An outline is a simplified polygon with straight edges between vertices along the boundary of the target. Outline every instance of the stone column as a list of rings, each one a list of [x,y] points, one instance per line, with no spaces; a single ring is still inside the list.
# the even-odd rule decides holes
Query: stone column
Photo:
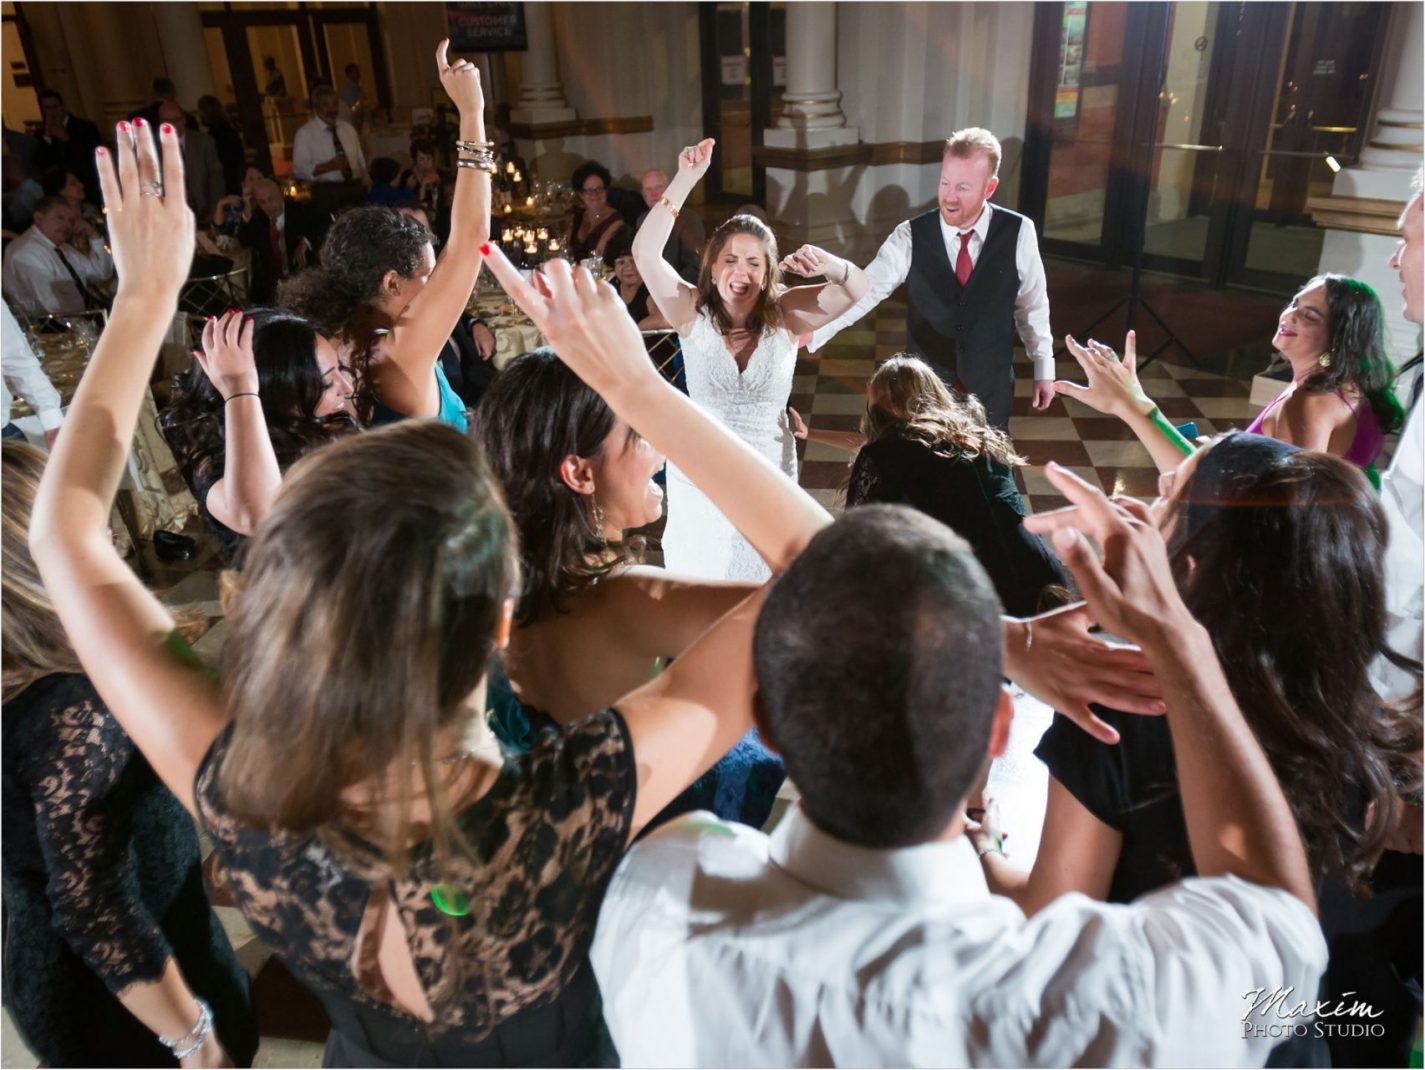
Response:
[[[111,136],[113,123],[148,100],[148,87],[142,76],[136,73],[138,67],[128,39],[127,12],[123,5],[100,3],[74,5],[70,10],[84,20],[87,31],[79,41],[84,50],[73,55],[76,64],[90,64],[101,100],[102,114],[92,114],[87,117],[99,123],[106,136]]]
[[[559,78],[550,4],[545,2],[529,2],[524,5],[528,49],[522,56],[521,84],[516,104],[511,111],[511,122],[520,125],[535,125],[572,122],[577,116],[565,99]]]
[[[1398,365],[1419,350],[1420,327],[1404,319],[1401,286],[1397,273],[1387,265],[1397,239],[1395,221],[1410,197],[1410,180],[1422,162],[1422,54],[1425,50],[1425,7],[1413,2],[1392,5],[1388,28],[1389,36],[1378,109],[1371,119],[1369,136],[1358,163],[1336,174],[1330,197],[1309,199],[1307,206],[1318,224],[1327,230],[1318,270],[1349,274],[1370,284],[1381,297],[1386,315],[1389,352]]]
[[[836,87],[837,41],[835,5],[823,0],[803,0],[786,6],[787,82],[783,102],[784,110],[777,123],[780,128],[806,131],[844,128],[846,124],[840,105],[841,94]]]
[[[185,2],[169,2],[151,4],[167,74],[175,83],[179,103],[185,108],[193,109],[199,96],[216,94],[200,13],[196,4]]]

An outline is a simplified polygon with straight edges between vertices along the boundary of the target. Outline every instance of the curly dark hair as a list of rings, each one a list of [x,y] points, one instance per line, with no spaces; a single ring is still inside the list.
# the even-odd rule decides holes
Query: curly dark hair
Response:
[[[1353,387],[1370,406],[1384,432],[1390,433],[1399,429],[1404,421],[1404,412],[1392,388],[1396,372],[1387,352],[1385,338],[1385,316],[1380,299],[1371,287],[1358,279],[1335,273],[1326,273],[1311,279],[1302,289],[1321,283],[1325,286],[1332,363],[1306,380],[1302,387],[1306,393],[1330,393],[1345,387]]]
[[[1382,564],[1387,534],[1386,518],[1363,472],[1337,457],[1273,443],[1270,457],[1260,436],[1231,434],[1211,446],[1181,493],[1182,511],[1176,515],[1170,547],[1177,584],[1187,607],[1208,631],[1236,700],[1283,786],[1317,875],[1341,874],[1355,891],[1362,889],[1391,829],[1400,794],[1419,792],[1420,715],[1381,710],[1366,673],[1385,640],[1385,583]]]
[[[368,371],[375,339],[395,326],[375,305],[385,276],[392,271],[405,278],[412,278],[424,262],[424,250],[431,245],[431,235],[420,223],[384,206],[362,206],[340,215],[327,233],[320,252],[319,264],[284,281],[279,287],[276,303],[311,321],[324,334],[348,346],[356,379],[356,409],[362,424],[370,422],[375,400]]]
[[[575,169],[571,177],[571,184],[576,193],[581,190],[585,181],[592,176],[597,176],[602,180],[606,189],[612,186],[613,179],[610,171],[600,163],[591,160],[584,163]]]
[[[290,312],[272,309],[254,309],[245,314],[253,321],[253,347],[258,375],[260,402],[277,459],[284,470],[311,451],[357,429],[350,417],[342,414],[324,417],[315,415],[325,389],[316,356],[317,331],[310,322]],[[224,400],[195,360],[191,368],[173,380],[171,400],[159,417],[160,428],[189,486],[210,485],[221,475],[225,462]]]
[[[483,447],[494,474],[504,487],[508,507],[519,533],[523,583],[516,621],[526,627],[553,613],[566,612],[566,598],[590,587],[615,567],[636,557],[636,543],[606,544],[594,518],[590,500],[570,488],[559,475],[560,464],[567,456],[596,457],[616,423],[616,416],[601,397],[562,363],[552,349],[543,347],[518,357],[497,377],[481,399],[473,420],[473,433]]]

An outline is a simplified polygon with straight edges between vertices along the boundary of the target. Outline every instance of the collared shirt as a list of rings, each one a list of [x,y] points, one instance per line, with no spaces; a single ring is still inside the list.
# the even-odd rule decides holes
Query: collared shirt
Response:
[[[318,183],[349,181],[340,170],[331,170],[316,176],[315,168],[336,156],[334,136],[340,140],[354,179],[361,180],[366,177],[366,165],[357,133],[351,124],[339,118],[331,127],[319,118],[313,118],[297,130],[293,143],[292,168],[294,176],[299,179]]]
[[[73,314],[85,311],[84,298],[61,260],[56,246],[33,225],[6,248],[0,273],[5,294],[13,301],[18,312],[33,315],[46,313]],[[100,241],[91,241],[89,254],[85,255],[70,245],[63,246],[64,258],[87,287],[111,279],[114,273],[113,261]]]
[[[1025,218],[1020,227],[1016,248],[1016,261],[1019,283],[1014,309],[1016,329],[1034,365],[1034,379],[1051,381],[1055,376],[1046,279],[1032,220]],[[912,240],[910,221],[898,225],[865,270],[870,286],[868,292],[848,311],[813,333],[808,349],[814,353],[839,332],[859,320],[905,281],[909,273],[912,257]],[[989,228],[994,205],[988,201],[970,231],[972,235],[970,248],[971,262],[977,262]],[[945,223],[943,216],[937,212],[952,269],[959,255],[959,231]]]
[[[1425,404],[1416,404],[1403,430],[1391,466],[1382,477],[1380,500],[1388,521],[1388,540],[1384,563],[1387,618],[1387,644],[1396,651],[1414,659],[1420,659],[1425,631],[1425,593],[1422,589],[1422,541],[1425,537],[1425,439]],[[1377,693],[1387,699],[1401,699],[1418,687],[1418,678],[1378,656],[1369,673]]]
[[[0,301],[0,362],[6,389],[0,392],[0,404],[4,405],[0,417],[0,426],[9,425],[13,395],[23,397],[35,412],[44,430],[49,431],[61,426],[63,417],[61,396],[48,379],[29,344],[23,331],[7,304]]]
[[[606,893],[592,954],[612,1037],[626,1066],[995,1066],[1134,1065],[1261,1066],[1280,1037],[1242,1035],[1251,989],[1293,986],[1301,999],[1314,1000],[1327,953],[1318,923],[1308,908],[1288,893],[1231,878],[1190,879],[1125,906],[1066,895],[1028,920],[1010,899],[990,895],[973,848],[965,837],[884,852],[850,845],[822,832],[795,806],[771,836],[700,813],[670,824],[631,849]]]

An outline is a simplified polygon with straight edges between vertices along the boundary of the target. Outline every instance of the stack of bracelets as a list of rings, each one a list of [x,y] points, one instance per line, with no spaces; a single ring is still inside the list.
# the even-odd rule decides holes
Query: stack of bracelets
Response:
[[[495,143],[463,140],[456,140],[455,145],[458,153],[457,162],[458,167],[476,169],[493,176],[497,170],[494,152]]]
[[[194,998],[199,1010],[199,1018],[194,1027],[184,1037],[172,1038],[160,1035],[157,1039],[170,1049],[175,1059],[181,1060],[194,1054],[204,1046],[213,1028],[213,1018],[211,1008],[205,1000],[195,995]]]

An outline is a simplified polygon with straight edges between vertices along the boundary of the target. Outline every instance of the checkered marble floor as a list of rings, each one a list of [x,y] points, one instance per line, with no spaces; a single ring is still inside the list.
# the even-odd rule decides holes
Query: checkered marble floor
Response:
[[[1018,450],[1030,463],[1016,474],[1029,511],[1043,511],[1065,504],[1044,475],[1043,466],[1052,459],[1108,491],[1146,497],[1156,495],[1157,471],[1146,451],[1123,422],[1100,414],[1073,399],[1057,398],[1045,414],[1031,410],[1032,367],[1022,350],[1016,349],[1015,399],[1009,429]],[[840,334],[818,354],[800,354],[791,403],[813,427],[834,430],[856,430],[864,407],[864,387],[879,363],[905,348],[905,305],[886,301],[870,316]],[[1168,418],[1178,424],[1195,421],[1199,434],[1207,435],[1247,426],[1258,410],[1249,400],[1250,382],[1157,361],[1142,371],[1143,386]],[[814,442],[805,444],[800,477],[802,485],[830,510],[837,511],[851,453]],[[1056,377],[1083,382],[1082,370],[1067,353],[1057,364]]]

